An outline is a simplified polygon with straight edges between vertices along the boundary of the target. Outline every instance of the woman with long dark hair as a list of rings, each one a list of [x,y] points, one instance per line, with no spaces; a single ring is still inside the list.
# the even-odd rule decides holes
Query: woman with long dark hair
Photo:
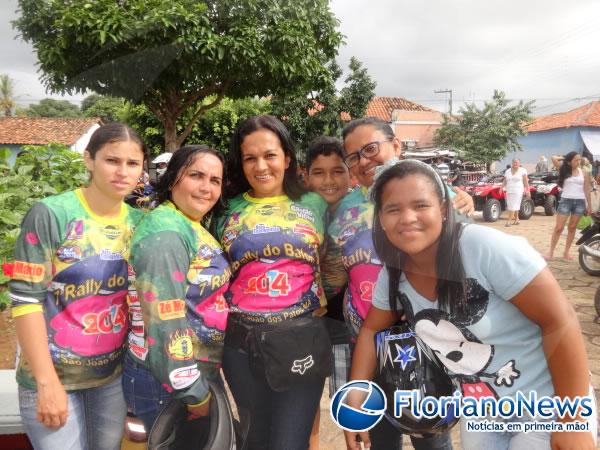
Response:
[[[126,349],[129,240],[140,214],[123,203],[124,198],[133,190],[141,174],[146,153],[145,145],[132,129],[120,123],[110,123],[99,128],[93,133],[84,152],[84,161],[90,174],[89,184],[79,189],[46,198],[34,204],[23,220],[15,251],[15,266],[9,289],[21,355],[17,371],[21,417],[28,437],[36,449],[120,449],[126,410],[121,387],[122,360]]]
[[[417,160],[401,161],[384,171],[376,181],[373,192],[375,207],[373,236],[377,252],[385,266],[378,279],[373,298],[373,304],[360,331],[353,359],[351,379],[372,379],[376,369],[375,333],[393,325],[404,317],[417,335],[435,354],[450,375],[460,384],[463,397],[514,397],[519,390],[527,397],[534,391],[538,397],[592,397],[587,417],[565,415],[557,421],[587,420],[592,432],[467,432],[466,417],[461,420],[461,443],[463,449],[533,449],[568,448],[593,449],[596,424],[595,405],[590,387],[586,350],[574,310],[541,257],[523,238],[505,234],[477,224],[456,224],[448,200],[448,189],[433,169]],[[349,448],[359,448],[354,444],[357,433],[345,432]],[[521,422],[535,420],[528,415],[507,420]],[[369,442],[368,433],[360,433],[363,442]],[[477,417],[477,419],[501,420],[491,417]]]
[[[554,165],[559,167],[559,177],[558,184],[561,189],[561,198],[558,205],[555,226],[552,234],[549,252],[545,259],[551,260],[554,256],[554,252],[561,234],[568,219],[568,230],[563,257],[567,260],[573,259],[569,252],[573,241],[578,223],[583,214],[591,214],[591,182],[589,174],[581,168],[581,155],[573,150],[563,157],[552,156],[552,160]]]
[[[224,176],[223,157],[219,152],[204,145],[187,145],[175,152],[157,186],[157,201],[159,205],[141,221],[132,239],[132,266],[134,270],[136,291],[130,298],[130,317],[129,350],[125,363],[123,386],[126,401],[131,411],[143,421],[148,433],[164,403],[173,397],[186,403],[192,418],[208,416],[210,395],[207,381],[217,379],[220,366],[228,308],[223,295],[227,288],[230,271],[228,263],[218,243],[200,223],[219,204]]]
[[[325,378],[329,373],[331,345],[321,316],[324,312],[325,298],[321,284],[319,262],[324,230],[323,217],[327,206],[318,194],[307,193],[297,177],[297,162],[291,137],[284,125],[274,116],[263,115],[250,118],[239,125],[231,141],[228,169],[230,180],[228,201],[225,212],[217,222],[215,231],[231,263],[232,277],[226,296],[230,309],[223,360],[223,370],[239,409],[251,418],[247,442],[249,450],[264,449],[306,450],[309,444],[309,435],[321,396]]]

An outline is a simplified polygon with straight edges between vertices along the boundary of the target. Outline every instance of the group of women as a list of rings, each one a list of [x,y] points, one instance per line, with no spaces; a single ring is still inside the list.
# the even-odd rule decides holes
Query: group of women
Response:
[[[95,131],[83,156],[91,176],[88,186],[38,202],[25,216],[15,252],[15,268],[9,287],[22,355],[18,367],[19,398],[24,426],[35,449],[119,449],[127,404],[149,429],[164,403],[174,397],[186,404],[191,418],[207,419],[210,402],[209,380],[218,380],[221,366],[239,409],[250,417],[247,449],[306,449],[326,377],[330,372],[330,342],[323,321],[327,302],[320,276],[326,234],[340,245],[366,230],[375,248],[342,248],[343,267],[351,284],[345,297],[344,312],[355,338],[351,379],[371,379],[375,366],[373,333],[396,322],[401,298],[404,315],[440,357],[451,375],[471,386],[477,381],[493,395],[513,395],[518,390],[570,397],[588,394],[589,380],[585,350],[575,313],[541,259],[526,243],[482,227],[455,223],[450,191],[433,170],[408,161],[397,162],[401,145],[384,124],[364,119],[349,124],[344,133],[344,162],[365,188],[373,185],[374,210],[365,189],[337,207],[334,220],[369,221],[360,229],[329,226],[324,220],[327,204],[317,193],[309,193],[299,179],[293,143],[282,122],[271,116],[256,116],[243,122],[232,137],[227,164],[217,150],[194,144],[176,151],[157,187],[159,207],[144,216],[122,203],[142,173],[146,147],[132,129],[120,124],[108,124]],[[463,432],[463,448],[551,448],[594,448],[592,433],[536,433],[535,439],[498,433]],[[444,344],[461,346],[467,340],[490,349],[487,361],[460,361],[443,357]],[[420,448],[452,448],[446,436],[422,440]],[[435,332],[442,323],[457,330],[453,338]],[[357,434],[346,432],[347,448],[358,448]],[[372,255],[366,262],[346,251]],[[460,207],[465,198],[459,193],[453,201]],[[203,226],[210,215],[210,232]],[[393,448],[383,441],[376,448]]]

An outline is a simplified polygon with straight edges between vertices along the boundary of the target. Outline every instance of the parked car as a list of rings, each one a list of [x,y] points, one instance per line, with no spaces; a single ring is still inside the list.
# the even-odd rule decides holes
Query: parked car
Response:
[[[556,209],[560,198],[560,190],[557,183],[558,179],[558,172],[547,172],[545,173],[534,173],[529,175],[529,184],[531,188],[531,197],[536,207],[540,206],[544,208],[545,215],[552,216],[556,213]]]
[[[482,180],[476,183],[468,185],[465,189],[473,198],[476,211],[482,211],[484,220],[488,222],[496,222],[500,216],[502,211],[506,209],[506,193],[502,190],[503,175],[490,175],[492,176],[482,178]],[[519,217],[522,220],[527,220],[532,216],[534,208],[534,203],[532,199],[524,196],[520,206]],[[530,186],[530,193],[532,189]]]

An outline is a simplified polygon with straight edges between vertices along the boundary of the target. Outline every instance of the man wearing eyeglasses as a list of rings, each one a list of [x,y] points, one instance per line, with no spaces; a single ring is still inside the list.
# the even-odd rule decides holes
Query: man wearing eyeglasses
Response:
[[[373,206],[368,197],[368,188],[373,185],[378,167],[392,163],[401,156],[401,145],[388,123],[376,118],[369,117],[351,121],[343,130],[344,150],[344,162],[361,186],[345,196],[337,208],[335,216],[328,229],[328,259],[333,255],[341,257],[348,284],[344,298],[344,317],[351,334],[354,341],[371,305],[372,294],[382,263],[376,255],[372,239]],[[396,450],[401,448],[401,435],[384,419],[371,432],[372,450]],[[447,450],[452,448],[448,434],[443,434],[424,438],[413,438],[412,443],[416,450]],[[460,191],[454,196],[453,205],[460,212],[470,214],[475,210],[472,199],[466,192]],[[322,268],[324,279],[328,279],[327,267]],[[338,363],[345,364],[350,368],[350,361]],[[325,285],[326,290],[334,287]]]

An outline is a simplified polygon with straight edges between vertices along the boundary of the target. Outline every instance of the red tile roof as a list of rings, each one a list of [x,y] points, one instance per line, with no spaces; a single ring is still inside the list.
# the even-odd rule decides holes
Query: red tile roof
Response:
[[[409,111],[421,111],[434,112],[440,114],[436,111],[421,105],[399,97],[374,97],[367,106],[365,117],[377,117],[387,122],[392,122],[392,112],[396,110]],[[314,107],[308,110],[308,114],[311,116],[322,110],[324,106],[315,100],[312,100]],[[341,119],[346,122],[350,121],[352,119],[349,113],[345,112],[341,112]]]
[[[0,144],[42,145],[54,142],[69,145],[75,144],[79,138],[89,130],[93,125],[102,123],[100,118],[40,118],[18,117],[5,117],[0,119]]]
[[[392,122],[392,113],[394,110],[415,111],[434,111],[424,106],[399,97],[374,97],[369,103],[365,116],[370,116],[377,117],[387,122]]]
[[[600,127],[600,101],[595,101],[570,111],[535,118],[526,128],[528,132],[533,132],[542,131],[560,128],[579,127],[587,126],[590,127]]]

